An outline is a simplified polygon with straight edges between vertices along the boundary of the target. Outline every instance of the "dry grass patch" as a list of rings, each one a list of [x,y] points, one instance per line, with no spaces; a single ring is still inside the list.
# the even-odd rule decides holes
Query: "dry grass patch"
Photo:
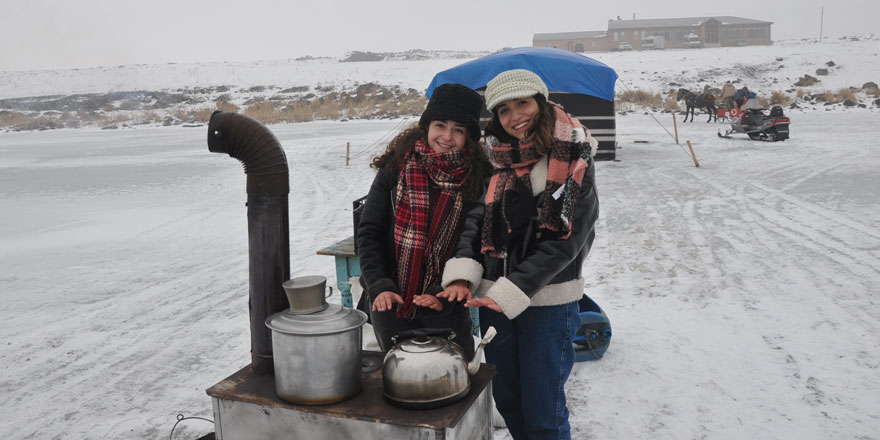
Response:
[[[385,101],[378,104],[375,107],[378,112],[382,114],[393,115],[397,114],[402,115],[408,115],[419,114],[424,111],[424,109],[427,103],[427,98],[423,96],[419,96],[411,99],[391,100]]]
[[[208,123],[212,114],[216,110],[213,108],[197,108],[199,109],[187,110],[180,110],[173,112],[174,116],[181,121],[192,123]]]
[[[15,127],[24,124],[33,118],[26,115],[18,112],[10,111],[0,111],[0,127]]]
[[[241,112],[245,115],[266,124],[289,122],[302,122],[314,120],[328,120],[348,118],[368,118],[419,114],[424,108],[428,99],[416,91],[390,93],[387,89],[382,92],[368,95],[362,91],[358,93],[338,93],[334,92],[316,99],[303,99],[280,102],[263,101],[251,103]]]
[[[305,101],[293,101],[289,102],[280,109],[284,115],[284,120],[291,122],[306,122],[314,120],[314,113],[312,109],[311,102],[303,100]]]
[[[653,93],[640,90],[627,90],[618,94],[616,101],[630,104],[637,106],[655,108],[659,108],[664,105],[664,101],[659,93]]]
[[[678,111],[681,109],[677,100],[673,97],[665,97],[663,104],[663,111],[668,112]]]
[[[216,103],[216,110],[227,112],[237,112],[241,109],[236,105],[226,101],[219,101],[219,99]]]
[[[127,113],[117,113],[107,117],[106,120],[111,123],[126,123],[131,121],[132,119],[131,115]]]
[[[210,120],[211,115],[214,113],[215,109],[213,108],[203,108],[199,109],[196,109],[189,112],[190,116],[189,122],[201,122],[207,124]]]
[[[132,121],[135,124],[149,124],[160,123],[165,118],[152,110],[147,112],[135,114]]]
[[[788,106],[791,102],[791,98],[783,92],[773,91],[771,96],[769,100],[769,104],[772,105]]]
[[[246,106],[242,112],[242,114],[266,124],[280,122],[273,102],[263,101],[253,103]]]
[[[836,94],[837,100],[834,102],[842,102],[848,100],[855,102],[859,102],[855,95],[855,94],[859,90],[851,88],[840,88]]]
[[[28,118],[24,121],[12,127],[15,130],[21,130],[25,131],[36,130],[59,129],[65,127],[64,123],[56,118],[49,118],[41,116]]]
[[[344,105],[342,101],[335,99],[322,99],[324,98],[310,102],[310,106],[314,119],[336,119],[340,117],[346,116],[348,107]]]
[[[829,103],[835,103],[837,102],[835,93],[831,91],[827,91],[822,92],[821,96],[823,101]]]

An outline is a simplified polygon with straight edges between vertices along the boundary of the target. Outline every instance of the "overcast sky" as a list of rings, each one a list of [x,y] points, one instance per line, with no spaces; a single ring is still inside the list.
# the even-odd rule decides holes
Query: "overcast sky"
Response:
[[[826,38],[879,32],[880,0],[737,0],[702,2],[690,0],[531,1],[455,0],[425,2],[414,0],[339,1],[193,0],[76,0],[0,0],[0,70],[47,69],[145,63],[282,59],[308,55],[338,57],[353,50],[382,52],[412,49],[442,49],[487,50],[530,45],[533,33],[606,30],[609,18],[638,19],[729,15],[773,22],[772,39],[819,37],[821,8],[824,4],[824,34]]]

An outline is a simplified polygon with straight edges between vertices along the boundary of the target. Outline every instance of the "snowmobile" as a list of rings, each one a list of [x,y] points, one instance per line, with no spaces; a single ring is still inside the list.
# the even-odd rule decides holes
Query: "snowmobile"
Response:
[[[775,141],[783,141],[789,138],[789,129],[790,119],[784,115],[782,107],[778,106],[773,106],[770,111],[769,115],[765,115],[763,109],[750,109],[743,112],[736,116],[733,115],[737,109],[731,110],[731,129],[727,130],[723,133],[719,129],[718,136],[724,138],[731,138],[731,133],[743,133],[748,135],[750,139],[754,140]]]

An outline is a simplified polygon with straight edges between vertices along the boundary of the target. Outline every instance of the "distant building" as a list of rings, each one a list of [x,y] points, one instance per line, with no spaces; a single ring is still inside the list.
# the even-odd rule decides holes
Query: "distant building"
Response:
[[[534,34],[533,41],[533,46],[538,47],[549,47],[558,48],[574,52],[608,51],[611,47],[605,31],[589,31],[587,32],[549,33],[539,34]]]
[[[636,50],[641,49],[641,41],[650,36],[663,36],[665,41],[665,48],[685,48],[686,35],[693,34],[698,36],[702,47],[738,46],[747,45],[771,45],[771,22],[728,16],[707,17],[627,20],[609,20],[607,31],[598,31],[534,34],[532,46],[557,48],[575,52],[587,52],[617,50],[622,42],[627,42]]]

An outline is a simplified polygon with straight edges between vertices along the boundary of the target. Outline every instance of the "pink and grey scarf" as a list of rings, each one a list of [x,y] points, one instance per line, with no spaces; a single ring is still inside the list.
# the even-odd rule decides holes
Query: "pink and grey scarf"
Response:
[[[558,104],[547,102],[553,107],[555,115],[554,138],[549,152],[547,181],[543,206],[540,207],[539,219],[539,228],[562,233],[560,237],[564,239],[569,237],[571,233],[570,225],[573,203],[579,193],[585,171],[589,165],[589,146],[576,139],[574,130],[582,127],[579,121],[570,116]],[[507,199],[506,194],[515,191],[518,183],[524,184],[531,195],[531,185],[529,175],[533,166],[541,157],[537,150],[534,133],[516,144],[504,144],[492,135],[487,140],[494,172],[490,180],[485,201],[486,205],[484,223],[481,238],[481,249],[483,253],[496,258],[502,257],[502,252],[495,241],[496,216],[501,216],[507,233],[511,232],[510,221],[507,217],[505,206]],[[517,213],[517,215],[532,216],[532,213]]]

